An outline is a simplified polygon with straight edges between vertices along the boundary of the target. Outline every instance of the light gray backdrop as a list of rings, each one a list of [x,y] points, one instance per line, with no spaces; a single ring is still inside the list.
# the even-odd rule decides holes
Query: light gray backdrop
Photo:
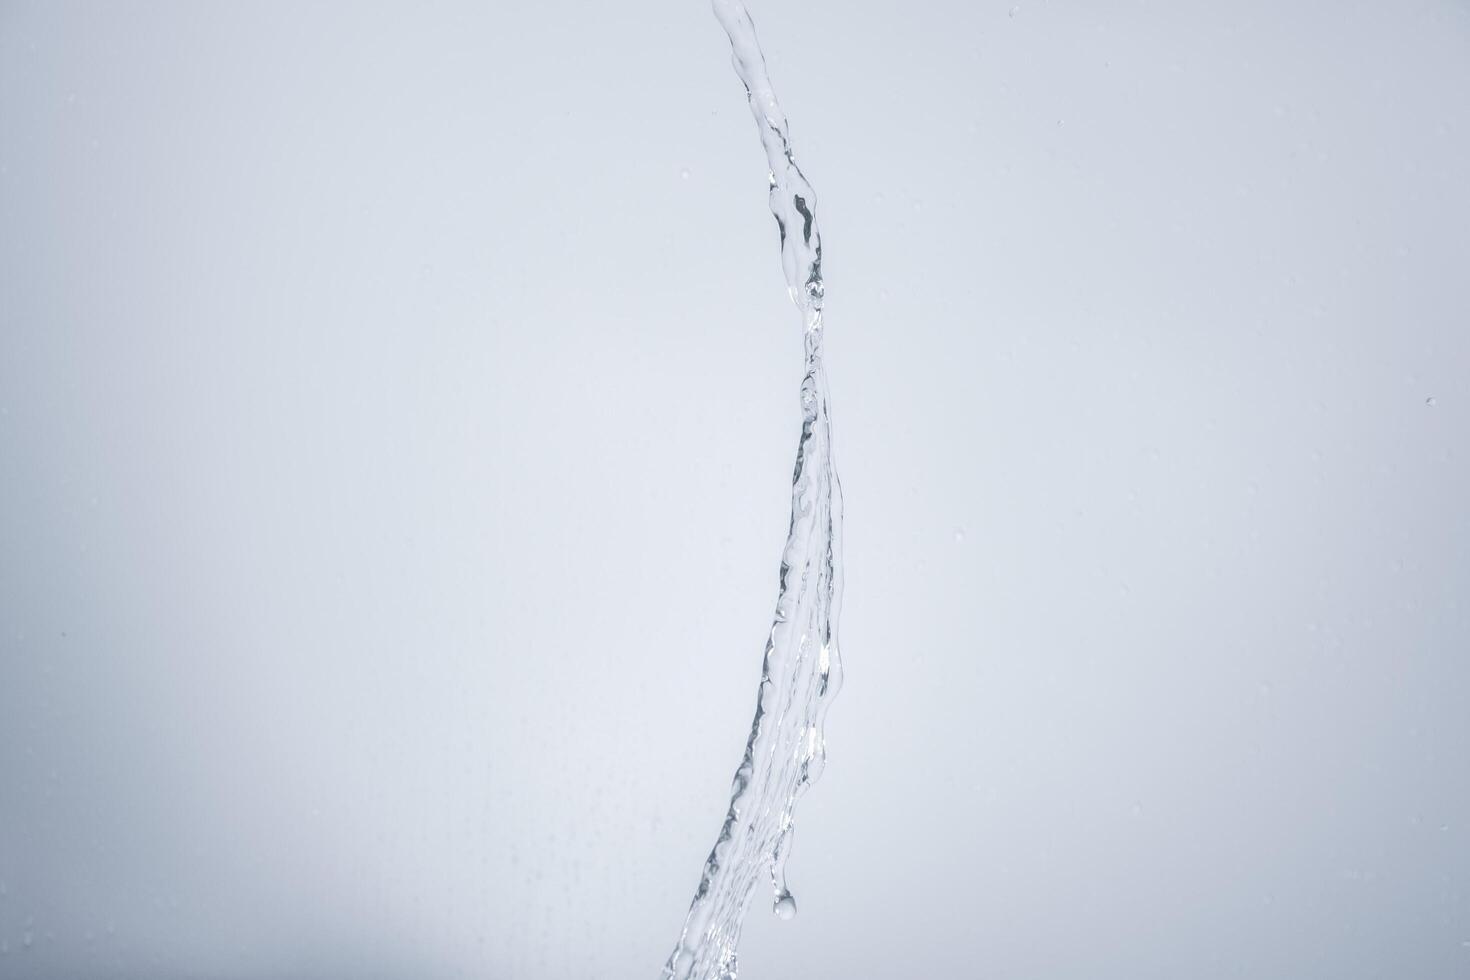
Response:
[[[671,945],[718,823],[748,723],[787,517],[801,352],[766,205],[761,152],[719,29],[703,0],[441,4],[25,4],[0,2],[0,977],[654,978]],[[1470,7],[1462,2],[942,2],[751,0],[804,167],[821,194],[837,445],[848,501],[845,689],[830,716],[828,774],[801,807],[790,875],[803,911],[791,924],[754,912],[743,955],[746,979],[1458,978],[1470,975],[1470,385]]]

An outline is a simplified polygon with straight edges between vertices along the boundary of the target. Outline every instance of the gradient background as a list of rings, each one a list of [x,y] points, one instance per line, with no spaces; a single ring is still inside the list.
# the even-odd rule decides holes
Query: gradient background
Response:
[[[718,826],[750,717],[786,523],[801,366],[797,318],[785,295],[759,146],[717,23],[701,0],[438,5],[0,4],[0,977],[656,977]],[[790,877],[803,911],[791,925],[753,911],[742,956],[746,978],[1458,978],[1470,976],[1470,274],[1470,6],[1462,2],[936,2],[785,0],[752,4],[804,168],[821,194],[837,447],[847,498],[846,686],[829,718],[827,776],[801,807]]]

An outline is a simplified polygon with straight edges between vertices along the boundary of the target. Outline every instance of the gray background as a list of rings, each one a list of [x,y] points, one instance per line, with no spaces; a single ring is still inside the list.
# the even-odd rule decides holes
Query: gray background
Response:
[[[548,2],[450,5],[0,5],[0,977],[654,977],[669,950],[719,820],[750,715],[787,515],[801,349],[765,204],[761,153],[718,26],[703,1]],[[848,503],[845,687],[830,716],[828,774],[801,807],[790,877],[803,911],[790,925],[753,912],[742,954],[746,978],[1445,978],[1470,976],[1470,446],[1470,180],[1470,9],[1464,2],[1104,3],[785,0],[753,6],[804,168],[822,195],[835,426]]]

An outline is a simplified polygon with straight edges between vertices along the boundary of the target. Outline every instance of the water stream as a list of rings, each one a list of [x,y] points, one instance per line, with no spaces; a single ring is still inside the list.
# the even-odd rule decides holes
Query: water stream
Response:
[[[765,648],[755,714],[742,759],[734,777],[729,808],[703,871],[682,932],[661,976],[670,980],[733,980],[737,972],[737,950],[744,916],[762,879],[771,883],[773,913],[786,920],[796,915],[796,902],[784,878],[796,804],[822,771],[825,759],[822,719],[842,680],[836,632],[841,594],[841,491],[831,454],[831,429],[823,354],[821,248],[814,193],[794,160],[785,116],[776,100],[751,18],[740,0],[714,0],[714,12],[730,39],[735,69],[744,85],[768,161],[770,207],[780,229],[783,270],[803,326],[805,372],[800,391],[802,425],[793,478],[791,522],[781,561],[775,617]]]

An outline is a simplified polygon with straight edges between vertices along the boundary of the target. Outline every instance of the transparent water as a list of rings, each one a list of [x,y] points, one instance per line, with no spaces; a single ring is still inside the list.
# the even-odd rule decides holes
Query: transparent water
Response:
[[[729,808],[706,864],[678,942],[662,974],[674,980],[729,980],[737,974],[737,950],[744,917],[763,878],[773,889],[773,913],[785,920],[795,917],[797,907],[783,871],[791,846],[795,805],[820,774],[825,760],[823,717],[842,680],[836,633],[841,591],[841,492],[831,453],[831,428],[823,354],[821,248],[814,193],[793,158],[786,118],[777,101],[749,13],[738,0],[714,0],[714,10],[731,43],[734,67],[744,85],[769,163],[770,207],[780,229],[782,261],[787,283],[802,320],[806,371],[800,390],[802,426],[793,476],[791,521],[780,569],[777,605],[764,656],[756,710],[743,757],[734,777]]]

